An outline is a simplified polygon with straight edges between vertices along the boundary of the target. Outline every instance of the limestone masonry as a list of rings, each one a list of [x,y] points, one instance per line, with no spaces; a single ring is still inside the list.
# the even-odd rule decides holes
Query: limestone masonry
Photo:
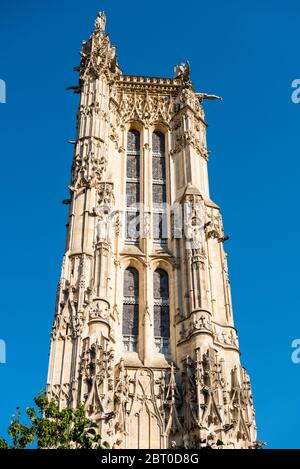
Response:
[[[63,407],[84,402],[88,416],[98,423],[102,438],[114,448],[195,448],[208,443],[216,447],[218,439],[228,448],[253,448],[257,446],[254,413],[249,377],[241,365],[237,333],[233,321],[230,288],[224,244],[225,239],[220,208],[210,199],[207,166],[206,123],[203,108],[203,99],[218,99],[217,96],[198,93],[192,87],[189,64],[185,63],[174,67],[174,78],[162,78],[124,75],[118,65],[115,50],[105,32],[105,14],[99,12],[91,38],[82,45],[79,86],[73,90],[81,95],[77,117],[77,134],[70,187],[69,212],[66,247],[58,289],[55,318],[52,331],[47,393]]]

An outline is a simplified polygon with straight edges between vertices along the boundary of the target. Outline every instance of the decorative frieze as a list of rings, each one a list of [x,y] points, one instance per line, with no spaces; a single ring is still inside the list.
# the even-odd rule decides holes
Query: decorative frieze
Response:
[[[167,124],[170,120],[174,111],[173,95],[164,95],[145,93],[125,93],[123,92],[120,97],[119,110],[123,122],[127,122],[133,120],[142,121],[146,125],[159,121]]]

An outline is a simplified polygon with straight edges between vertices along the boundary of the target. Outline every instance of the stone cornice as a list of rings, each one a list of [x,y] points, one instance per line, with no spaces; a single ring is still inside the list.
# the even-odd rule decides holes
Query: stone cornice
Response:
[[[130,91],[141,90],[157,92],[158,91],[170,93],[170,92],[177,91],[182,87],[182,83],[181,79],[175,78],[166,78],[152,77],[140,76],[120,75],[116,80],[116,84],[119,88]]]

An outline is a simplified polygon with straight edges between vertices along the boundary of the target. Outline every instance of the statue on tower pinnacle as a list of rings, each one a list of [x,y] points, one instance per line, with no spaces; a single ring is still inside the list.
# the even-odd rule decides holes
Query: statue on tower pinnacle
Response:
[[[106,20],[106,16],[104,12],[105,11],[100,11],[102,12],[99,12],[94,24],[95,30],[95,32],[105,32]]]
[[[106,18],[105,13],[101,11],[98,14],[94,23],[94,30],[88,41],[82,41],[81,62],[78,69],[80,72],[80,80],[84,80],[98,77],[102,74],[106,74],[110,78],[120,73],[117,63],[116,48],[110,44],[109,36],[105,34]]]
[[[174,78],[178,78],[182,77],[184,81],[188,81],[190,77],[190,65],[189,61],[185,61],[187,62],[183,62],[174,66]]]

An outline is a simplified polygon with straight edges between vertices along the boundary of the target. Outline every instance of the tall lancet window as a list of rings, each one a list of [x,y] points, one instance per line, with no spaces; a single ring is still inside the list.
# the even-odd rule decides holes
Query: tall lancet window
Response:
[[[166,244],[167,238],[167,215],[166,204],[167,200],[166,193],[166,171],[165,148],[165,136],[160,132],[154,132],[152,135],[152,191],[153,213],[153,238],[156,243]]]
[[[123,345],[123,349],[126,351],[137,351],[138,337],[139,304],[139,275],[137,270],[130,267],[125,270],[124,275],[123,300],[123,316],[122,323]]]
[[[138,243],[139,237],[139,215],[140,193],[140,134],[137,130],[133,129],[127,133],[127,155],[126,178],[126,208],[125,237],[127,243]]]
[[[161,269],[157,269],[153,275],[153,284],[154,306],[154,334],[156,350],[161,353],[165,354],[169,353],[170,325],[169,310],[169,284],[168,275],[165,271]]]

